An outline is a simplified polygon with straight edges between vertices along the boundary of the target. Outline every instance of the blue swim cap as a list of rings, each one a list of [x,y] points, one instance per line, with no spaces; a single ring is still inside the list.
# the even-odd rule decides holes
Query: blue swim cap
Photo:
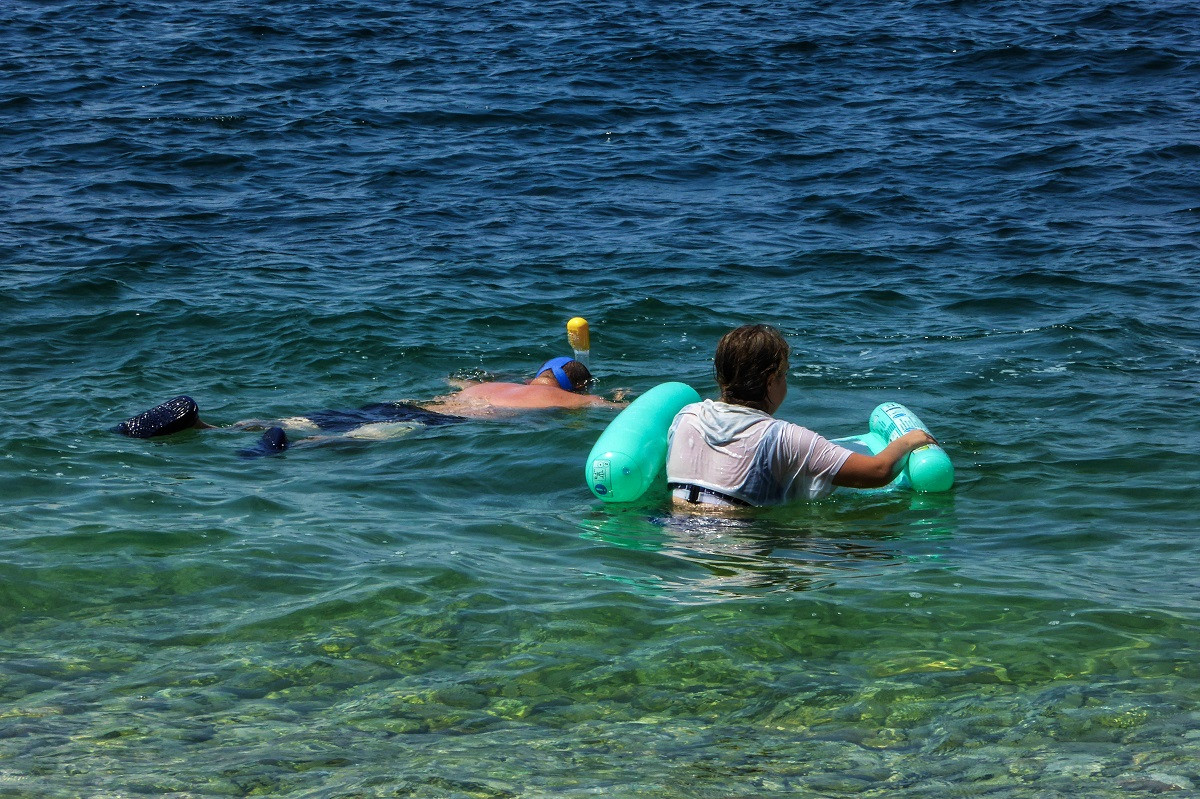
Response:
[[[575,359],[567,356],[561,356],[552,359],[543,364],[535,373],[535,377],[539,376],[542,372],[549,370],[552,372],[560,387],[565,391],[574,392],[575,388],[572,382],[565,372],[562,367],[566,364],[571,362]]]

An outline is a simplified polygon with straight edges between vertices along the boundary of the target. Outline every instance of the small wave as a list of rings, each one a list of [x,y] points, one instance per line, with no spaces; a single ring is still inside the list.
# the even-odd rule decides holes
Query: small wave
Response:
[[[998,285],[1010,286],[1015,288],[1052,291],[1057,290],[1090,290],[1107,284],[1106,280],[1094,275],[1089,275],[1081,270],[1073,271],[1044,269],[1034,270],[1027,269],[997,275],[991,278],[989,282]]]
[[[969,316],[1024,316],[1053,307],[1042,301],[1025,294],[1009,294],[983,297],[974,297],[948,302],[942,307],[946,310]]]
[[[27,95],[17,95],[6,98],[0,100],[0,112],[19,111],[27,110],[36,105],[37,101],[34,97]]]
[[[145,122],[156,123],[169,122],[190,125],[214,125],[220,128],[231,128],[239,126],[248,120],[249,116],[245,114],[190,115],[183,115],[175,114],[146,117]]]
[[[775,44],[770,46],[770,51],[777,56],[787,56],[799,54],[808,54],[816,52],[822,48],[820,42],[809,39],[797,39],[789,41]]]

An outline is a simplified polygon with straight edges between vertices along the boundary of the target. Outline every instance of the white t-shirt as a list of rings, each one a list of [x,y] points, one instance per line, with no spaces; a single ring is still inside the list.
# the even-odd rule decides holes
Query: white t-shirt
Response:
[[[684,407],[675,417],[668,434],[667,477],[670,483],[683,483],[710,489],[756,506],[781,504],[798,499],[814,499],[826,496],[833,490],[832,480],[852,452],[803,427],[775,418],[764,412],[743,406],[705,400]]]

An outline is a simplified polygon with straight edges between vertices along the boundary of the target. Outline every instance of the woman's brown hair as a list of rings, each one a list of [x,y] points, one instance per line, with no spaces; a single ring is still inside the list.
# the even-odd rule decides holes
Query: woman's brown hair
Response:
[[[788,344],[779,331],[768,325],[758,324],[738,327],[725,334],[719,342],[716,351],[714,366],[722,401],[765,410],[770,382],[787,368],[789,349]]]

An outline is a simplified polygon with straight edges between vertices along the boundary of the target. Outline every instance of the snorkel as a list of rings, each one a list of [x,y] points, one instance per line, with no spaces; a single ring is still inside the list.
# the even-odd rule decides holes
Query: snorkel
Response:
[[[590,339],[588,322],[581,317],[574,317],[567,322],[568,342],[574,351],[575,359],[590,369],[589,359],[590,353]]]
[[[574,317],[567,322],[568,343],[574,351],[574,358],[562,356],[551,359],[542,365],[535,373],[536,377],[549,370],[555,378],[560,388],[569,392],[575,392],[577,388],[562,367],[573,361],[577,361],[587,368],[590,351],[590,340],[588,324],[586,320],[581,317]]]

